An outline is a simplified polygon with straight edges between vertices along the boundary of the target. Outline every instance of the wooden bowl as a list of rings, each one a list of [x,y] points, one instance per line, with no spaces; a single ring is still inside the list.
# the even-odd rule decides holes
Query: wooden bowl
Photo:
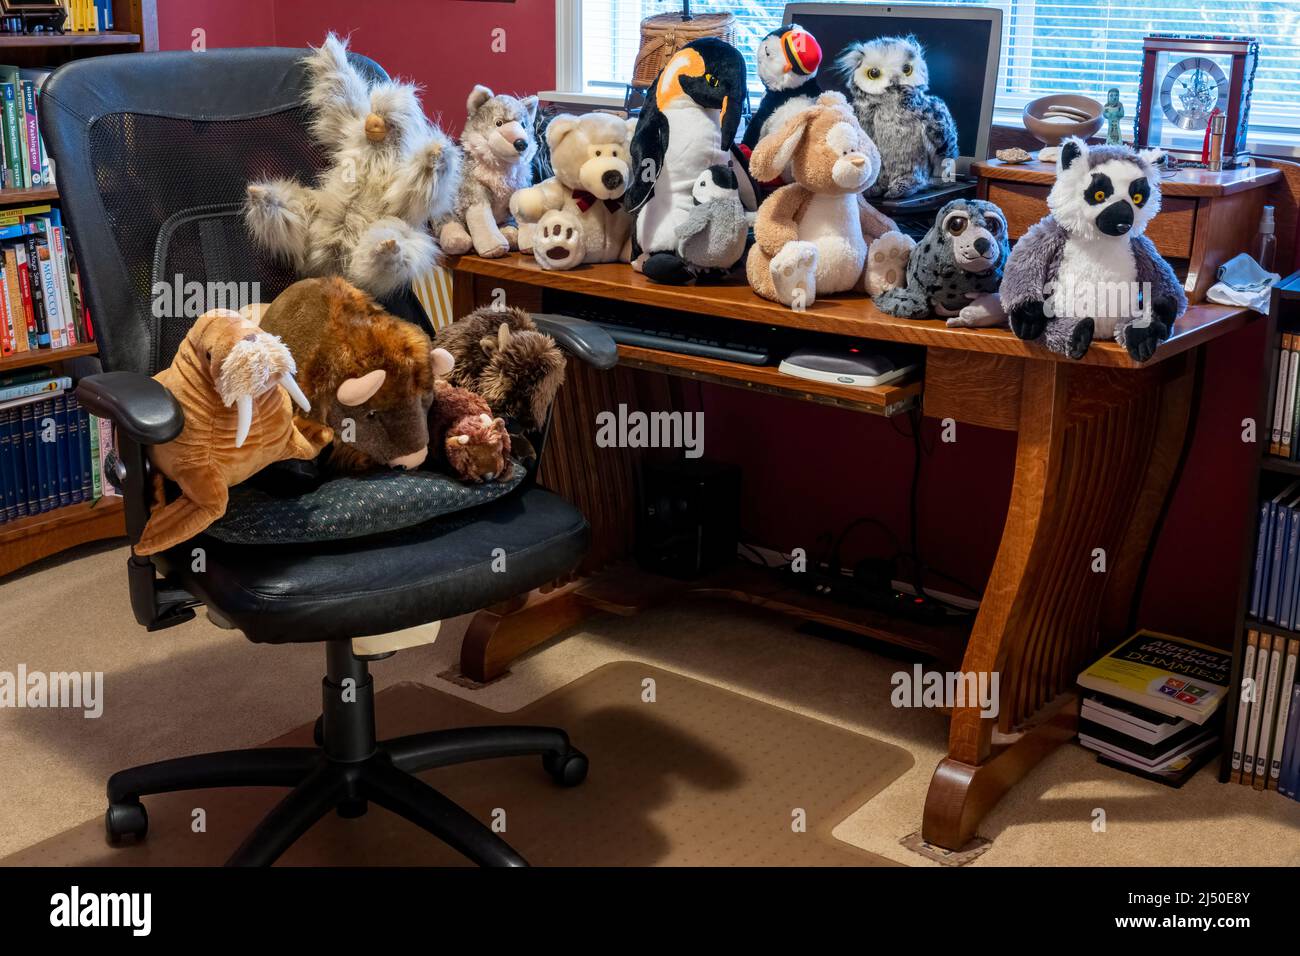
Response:
[[[1025,128],[1046,146],[1058,146],[1063,139],[1072,136],[1086,138],[1097,133],[1103,124],[1102,104],[1090,98],[1074,94],[1054,94],[1035,99],[1023,108],[1023,121]],[[1046,110],[1053,105],[1069,106],[1086,112],[1092,118],[1079,122],[1048,121],[1045,117]]]

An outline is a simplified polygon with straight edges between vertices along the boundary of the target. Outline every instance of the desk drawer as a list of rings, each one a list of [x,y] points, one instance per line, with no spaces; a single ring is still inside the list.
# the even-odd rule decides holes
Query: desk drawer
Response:
[[[1046,198],[1049,190],[1047,186],[1015,182],[988,181],[988,199],[1000,207],[1006,215],[1011,238],[1016,240],[1048,213]],[[1171,258],[1190,258],[1191,252],[1197,203],[1195,199],[1168,197],[1163,199],[1161,211],[1147,228],[1147,233],[1162,255]]]

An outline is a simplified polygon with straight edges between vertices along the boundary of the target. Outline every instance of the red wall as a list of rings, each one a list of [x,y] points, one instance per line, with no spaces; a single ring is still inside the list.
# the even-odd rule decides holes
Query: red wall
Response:
[[[475,82],[518,94],[554,87],[554,0],[497,3],[464,0],[167,0],[159,5],[160,42],[163,49],[189,49],[193,28],[204,27],[208,46],[266,45],[301,46],[319,42],[329,30],[352,35],[353,48],[374,58],[391,73],[421,83],[427,111],[452,132],[460,130],[466,94]],[[894,423],[838,409],[810,406],[720,387],[704,387],[698,395],[706,416],[706,455],[745,464],[742,528],[752,540],[783,549],[801,546],[812,551],[819,533],[837,534],[859,515],[877,519],[906,547],[909,541],[908,491],[912,473],[912,445],[906,420]],[[1231,642],[1238,579],[1244,497],[1249,494],[1252,448],[1240,442],[1241,420],[1253,412],[1262,326],[1209,345],[1196,435],[1155,555],[1141,606],[1142,625],[1222,644]],[[921,474],[920,551],[930,566],[981,589],[991,568],[1008,501],[1014,453],[1014,435],[961,426],[956,444],[939,443],[936,422],[926,419]],[[845,544],[844,558],[892,554],[894,545],[880,529],[863,527]],[[504,29],[505,52],[492,51],[495,28]]]

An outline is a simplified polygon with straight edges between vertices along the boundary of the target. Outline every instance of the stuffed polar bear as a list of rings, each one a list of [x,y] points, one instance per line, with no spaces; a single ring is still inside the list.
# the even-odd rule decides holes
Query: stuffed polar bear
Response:
[[[545,133],[554,176],[535,186],[519,190],[512,195],[509,207],[519,226],[519,247],[521,252],[533,252],[543,268],[570,268],[584,262],[630,261],[632,219],[622,205],[630,174],[630,140],[637,121],[621,119],[606,113],[594,112],[583,115],[559,114],[550,120]],[[544,216],[548,226],[542,233],[537,228]]]

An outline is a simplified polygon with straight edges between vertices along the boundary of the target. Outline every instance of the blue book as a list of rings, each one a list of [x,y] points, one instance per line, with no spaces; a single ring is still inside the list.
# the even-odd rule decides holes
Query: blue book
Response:
[[[20,408],[15,407],[8,410],[11,417],[11,460],[10,472],[13,491],[15,496],[16,516],[23,517],[27,515],[26,485],[23,443],[23,428]]]
[[[88,500],[90,496],[90,479],[88,459],[88,439],[85,433],[85,415],[73,393],[66,396],[68,405],[69,421],[72,496],[74,503]]]
[[[1290,525],[1296,514],[1284,504],[1275,505],[1275,513],[1269,588],[1266,615],[1267,622],[1277,624],[1281,593],[1284,580],[1285,568],[1286,546],[1289,539]]]
[[[1279,785],[1279,793],[1297,800],[1297,791],[1300,787],[1300,734],[1300,682],[1292,687],[1291,704],[1286,727]]]
[[[1272,503],[1269,499],[1260,503],[1260,511],[1257,535],[1257,543],[1250,606],[1250,616],[1258,621],[1261,615],[1262,595],[1264,591],[1263,583],[1267,572],[1266,560]]]
[[[47,440],[50,435],[49,424],[52,420],[50,407],[52,403],[47,400],[37,403],[33,408],[33,416],[38,480],[39,510],[43,513],[52,509],[56,497],[57,475],[52,471],[53,459],[50,453],[55,444]]]
[[[22,444],[24,456],[24,483],[28,515],[37,515],[41,510],[41,501],[39,487],[38,449],[36,444],[35,423],[35,407],[31,404],[21,405]]]
[[[0,524],[16,517],[16,496],[12,480],[11,469],[12,447],[12,409],[0,409]]]
[[[66,397],[61,395],[54,399],[54,413],[56,421],[55,462],[57,478],[57,506],[62,507],[72,503],[71,491],[72,481],[71,462],[69,453],[70,445],[70,428]]]
[[[1286,628],[1292,628],[1295,616],[1296,596],[1300,589],[1297,585],[1297,580],[1300,576],[1300,566],[1296,563],[1300,552],[1300,498],[1296,498],[1288,506],[1292,516],[1286,548],[1287,552],[1284,562],[1283,592],[1279,612],[1279,623]]]

